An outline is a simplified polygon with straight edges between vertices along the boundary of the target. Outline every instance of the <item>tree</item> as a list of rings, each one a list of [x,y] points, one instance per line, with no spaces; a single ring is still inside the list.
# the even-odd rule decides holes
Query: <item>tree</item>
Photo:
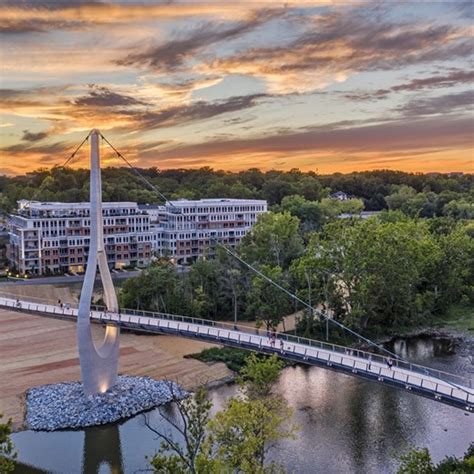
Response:
[[[406,454],[400,457],[401,463],[398,469],[397,474],[432,474],[435,472],[433,463],[428,449],[424,448],[419,450],[413,450]]]
[[[327,279],[329,295],[332,303],[342,302],[344,323],[363,329],[371,325],[374,330],[382,326],[389,327],[414,323],[423,316],[425,311],[430,309],[431,302],[428,293],[431,289],[426,286],[427,278],[433,270],[440,257],[440,249],[438,244],[430,233],[427,224],[396,216],[392,216],[383,220],[376,218],[348,222],[339,220],[326,225],[321,235],[314,235],[308,245],[306,261],[306,267],[318,274],[322,280]]]
[[[178,417],[176,421],[163,410],[160,410],[160,414],[177,432],[180,436],[180,440],[174,439],[172,435],[161,430],[155,426],[151,425],[149,420],[145,414],[145,425],[162,440],[159,452],[151,458],[150,463],[155,472],[168,474],[185,473],[199,474],[219,472],[221,467],[219,461],[211,457],[210,447],[207,438],[206,430],[209,420],[209,415],[212,404],[208,399],[206,390],[201,388],[192,396],[183,400],[175,396],[173,401],[177,410]]]
[[[432,270],[430,284],[433,290],[433,296],[439,309],[444,310],[450,305],[459,301],[464,295],[469,298],[474,298],[474,239],[468,235],[467,230],[469,226],[460,223],[451,228],[449,233],[437,236],[437,240],[440,250],[439,258],[435,261]]]
[[[182,284],[179,276],[171,263],[164,261],[157,264],[142,272],[138,277],[129,279],[124,284],[120,293],[120,301],[122,307],[137,309],[143,309],[168,313],[183,312],[183,301],[185,304],[184,313],[188,308],[189,299],[184,298]]]
[[[15,469],[15,460],[17,456],[14,446],[11,440],[10,436],[12,432],[12,422],[10,418],[6,423],[1,422],[4,414],[0,413],[0,472],[3,473],[13,472]]]
[[[299,218],[292,216],[289,212],[277,213],[271,213],[261,214],[258,219],[251,232],[246,235],[243,239],[240,247],[240,251],[245,259],[250,262],[270,265],[275,266],[279,266],[285,269],[290,265],[292,260],[302,254],[303,250],[303,243],[299,231]]]
[[[195,293],[195,297],[197,296],[196,289],[201,287],[203,295],[202,300],[205,297],[207,304],[208,318],[213,319],[226,316],[226,307],[222,305],[220,294],[220,286],[222,267],[219,257],[215,259],[198,259],[192,266],[187,276],[189,284]]]
[[[245,374],[241,381],[244,387],[243,396],[231,399],[225,409],[217,413],[214,419],[210,420],[211,404],[204,389],[200,389],[192,396],[184,400],[175,399],[177,414],[176,419],[163,410],[159,410],[165,419],[179,435],[179,439],[174,438],[160,427],[152,426],[146,417],[146,424],[162,441],[159,452],[149,460],[155,472],[170,474],[194,473],[199,474],[220,474],[224,472],[238,472],[250,474],[281,472],[280,468],[274,463],[267,464],[267,454],[280,439],[294,438],[296,427],[287,421],[292,417],[292,411],[284,399],[270,394],[271,385],[277,380],[282,366],[281,362],[275,357],[263,359],[251,354],[246,360]]]
[[[230,290],[232,296],[233,314],[234,325],[237,325],[238,319],[238,299],[241,292],[241,281],[242,277],[241,272],[238,268],[227,268],[225,271],[225,282],[227,283],[226,288]]]
[[[244,367],[241,372],[240,382],[243,387],[244,397],[231,399],[225,410],[218,413],[209,425],[210,435],[215,447],[216,456],[221,459],[223,463],[234,471],[249,474],[259,474],[281,472],[281,468],[275,463],[266,463],[268,453],[278,441],[295,437],[296,426],[288,422],[291,418],[293,412],[286,402],[281,396],[271,395],[272,385],[278,380],[283,364],[275,355],[268,358],[259,358],[254,354],[250,354],[246,359]]]
[[[429,451],[425,448],[412,450],[406,454],[400,457],[401,463],[396,474],[472,474],[474,471],[474,443],[471,443],[462,459],[452,456],[446,457],[436,465],[432,461]]]
[[[474,202],[470,202],[465,199],[461,199],[457,200],[453,200],[446,204],[443,208],[443,214],[450,217],[454,217],[456,219],[474,219]]]
[[[325,198],[321,200],[320,206],[322,211],[326,218],[326,220],[334,218],[342,214],[359,214],[364,208],[364,202],[360,199],[353,198],[342,201],[337,199],[329,198]]]
[[[288,212],[299,219],[303,231],[315,230],[321,227],[325,220],[325,216],[321,206],[318,202],[306,200],[303,196],[297,195],[293,195],[289,196],[285,196],[282,201],[280,206],[275,206],[283,212]]]
[[[260,474],[277,472],[278,466],[274,463],[266,464],[268,453],[275,445],[280,440],[294,437],[294,430],[292,426],[285,428],[286,423],[293,413],[286,403],[280,398],[270,398],[268,399],[253,399],[247,400],[231,399],[226,409],[216,414],[215,418],[210,423],[210,430],[212,439],[216,447],[216,457],[222,459],[224,464],[230,468],[232,472],[239,472],[247,474]]]
[[[245,365],[240,372],[239,382],[242,386],[247,396],[252,399],[268,397],[273,384],[278,380],[281,370],[285,364],[274,354],[270,357],[260,358],[254,353],[250,353],[245,361]]]
[[[247,314],[265,323],[267,330],[272,329],[276,330],[277,326],[282,320],[284,315],[288,314],[291,308],[288,297],[277,287],[260,275],[255,275],[251,281],[251,285],[248,300],[250,302],[247,307]],[[282,270],[280,267],[271,267],[264,264],[261,268],[261,272],[273,281],[284,287],[288,285]]]

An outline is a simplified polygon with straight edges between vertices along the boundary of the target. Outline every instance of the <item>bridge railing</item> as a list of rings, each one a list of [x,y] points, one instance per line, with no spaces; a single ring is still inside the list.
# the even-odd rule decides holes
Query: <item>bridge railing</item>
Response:
[[[268,331],[265,329],[260,329],[241,323],[236,325],[229,323],[166,313],[141,310],[136,310],[128,309],[121,309],[121,313],[124,314],[148,318],[154,318],[174,321],[210,327],[254,335],[270,337],[273,333],[277,339],[292,343],[301,344],[325,351],[338,353],[342,355],[349,355],[363,359],[368,363],[369,359],[373,362],[387,364],[387,357],[377,354],[331,343],[302,337],[279,332]],[[408,362],[398,359],[394,359],[393,362],[396,367],[418,373],[424,375],[430,375],[437,378],[472,388],[472,380],[468,378],[440,370]],[[102,306],[93,308],[98,311],[103,311]]]
[[[160,317],[154,317],[157,313],[137,311],[133,314],[127,311],[123,314],[94,312],[93,317],[105,322],[119,322],[129,328],[137,327],[146,330],[178,333],[186,337],[202,337],[206,340],[215,339],[224,344],[228,341],[232,345],[248,349],[279,354],[292,360],[325,362],[328,366],[338,366],[356,373],[361,372],[377,377],[379,381],[391,380],[396,382],[405,384],[405,388],[416,387],[434,394],[436,398],[448,396],[469,405],[465,408],[471,412],[471,405],[474,401],[474,392],[470,391],[465,387],[434,376],[407,370],[403,371],[392,369],[382,364],[376,364],[374,360],[370,361],[353,355],[348,352],[341,353],[333,351],[321,349],[316,345],[310,346],[304,342],[300,342],[283,339],[285,343],[280,346],[266,339],[265,331],[253,332],[235,330],[233,325],[219,324],[199,324],[202,319],[160,313]]]
[[[216,328],[231,331],[235,331],[252,335],[265,336],[269,337],[273,334],[276,338],[292,343],[305,345],[316,349],[364,359],[366,363],[375,362],[383,364],[387,364],[387,357],[374,353],[331,343],[278,332],[270,331],[241,323],[235,325],[230,323],[159,312],[121,308],[119,312],[114,315],[120,319],[121,315],[127,315],[173,321]],[[473,384],[471,379],[455,374],[394,358],[393,363],[398,368],[407,370],[413,373],[418,373],[422,375],[435,377],[442,380],[472,388]],[[50,312],[56,315],[75,318],[78,307],[78,303],[63,303],[61,308],[56,301],[27,296],[30,301],[21,301],[22,309],[42,312],[41,305],[49,305],[54,307],[54,311],[49,311],[44,308],[43,312]],[[102,320],[113,320],[113,313],[108,312],[104,306],[91,305],[91,310],[99,313]],[[0,296],[11,300],[7,306],[15,307],[15,301],[18,295],[1,291]]]

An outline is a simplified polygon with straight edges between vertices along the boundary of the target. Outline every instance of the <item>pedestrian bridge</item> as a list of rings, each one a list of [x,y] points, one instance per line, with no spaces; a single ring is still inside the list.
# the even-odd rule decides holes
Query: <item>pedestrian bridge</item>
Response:
[[[400,389],[446,404],[468,411],[474,411],[474,392],[472,379],[395,359],[390,369],[386,357],[355,349],[277,332],[275,338],[270,338],[265,331],[242,325],[235,325],[184,316],[153,312],[124,309],[119,313],[110,313],[99,307],[92,307],[91,318],[94,322],[106,325],[117,325],[124,329],[180,336],[268,354],[276,354],[280,357],[292,361],[336,371]],[[76,320],[78,311],[76,307],[41,301],[21,300],[9,295],[8,297],[0,296],[0,306],[64,319]]]

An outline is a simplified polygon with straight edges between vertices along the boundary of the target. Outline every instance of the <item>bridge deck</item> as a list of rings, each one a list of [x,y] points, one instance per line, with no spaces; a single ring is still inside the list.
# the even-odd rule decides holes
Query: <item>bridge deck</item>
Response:
[[[296,337],[278,333],[276,340],[272,341],[266,334],[259,334],[257,330],[248,327],[235,329],[231,325],[175,315],[128,310],[119,314],[108,313],[100,310],[92,310],[91,315],[93,320],[107,324],[113,323],[125,328],[165,334],[176,334],[186,337],[214,342],[235,347],[240,347],[269,354],[275,353],[283,358],[307,364],[320,366],[406,390],[468,411],[474,411],[474,392],[471,380],[462,377],[413,364],[396,361],[390,369],[383,357],[354,349]],[[77,308],[60,308],[56,305],[50,304],[20,301],[21,310],[53,315],[64,318],[75,319],[77,315]],[[12,308],[18,307],[16,299],[0,297],[0,305]]]

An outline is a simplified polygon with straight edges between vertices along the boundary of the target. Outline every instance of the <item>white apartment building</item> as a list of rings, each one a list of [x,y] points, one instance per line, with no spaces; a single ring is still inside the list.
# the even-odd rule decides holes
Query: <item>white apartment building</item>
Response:
[[[202,199],[200,200],[184,200],[170,201],[156,211],[156,222],[152,222],[153,236],[153,248],[157,255],[171,257],[178,263],[185,263],[200,257],[213,254],[215,245],[213,239],[225,245],[233,247],[239,243],[245,234],[249,232],[257,220],[259,214],[267,212],[267,202],[263,200],[233,199]]]
[[[7,254],[10,264],[22,274],[27,273],[39,275],[62,272],[81,272],[85,270],[89,248],[90,221],[89,214],[90,203],[68,203],[44,202],[21,200],[16,213],[9,216],[8,224],[10,236]],[[145,212],[140,210],[135,202],[107,202],[103,204],[104,228],[104,243],[110,268],[118,268],[126,266],[145,266],[150,262],[152,234],[150,227],[150,216]]]
[[[267,212],[267,202],[263,200],[223,199],[169,201],[166,205],[138,205],[134,202],[103,202],[104,230],[104,242],[110,268],[129,266],[143,267],[149,264],[152,255],[171,257],[177,263],[189,262],[199,257],[213,255],[215,248],[214,239],[225,245],[235,247],[255,223],[259,214]],[[10,237],[7,252],[8,262],[22,274],[28,273],[38,275],[69,272],[85,272],[89,247],[90,222],[89,213],[89,203],[63,203],[20,200],[16,213],[9,216],[8,224]]]

